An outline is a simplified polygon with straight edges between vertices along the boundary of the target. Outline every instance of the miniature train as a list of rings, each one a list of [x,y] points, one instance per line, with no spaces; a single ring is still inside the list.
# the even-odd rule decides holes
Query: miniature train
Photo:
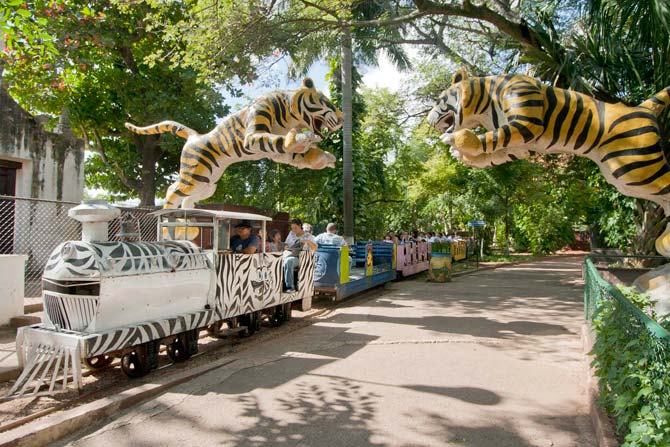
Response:
[[[299,256],[296,291],[283,293],[282,253],[265,253],[233,254],[229,249],[231,230],[237,220],[258,221],[263,229],[270,218],[260,215],[198,209],[169,209],[156,211],[158,242],[108,242],[107,237],[107,222],[119,215],[119,210],[106,204],[84,204],[70,210],[69,215],[82,222],[82,240],[65,242],[58,246],[49,258],[43,277],[44,323],[19,329],[17,336],[17,354],[23,371],[9,393],[10,397],[65,389],[70,376],[78,389],[82,386],[81,361],[91,368],[107,366],[116,357],[121,358],[121,368],[129,377],[140,377],[157,367],[160,346],[165,345],[168,356],[175,361],[184,361],[197,352],[198,331],[205,329],[215,333],[227,326],[227,331],[253,333],[260,327],[261,317],[266,316],[276,325],[290,318],[293,303],[298,303],[303,310],[310,309],[313,292],[314,254],[303,250]]]
[[[129,377],[142,377],[157,367],[159,348],[163,345],[172,361],[185,361],[197,352],[199,331],[205,329],[213,335],[252,334],[260,328],[261,320],[266,317],[275,326],[289,319],[294,303],[304,310],[310,309],[313,293],[328,294],[341,299],[393,280],[428,270],[431,244],[425,242],[397,244],[381,241],[360,242],[350,247],[320,245],[316,252],[300,251],[296,290],[289,293],[283,292],[283,252],[266,252],[263,243],[258,254],[232,254],[229,246],[233,225],[242,220],[254,222],[265,231],[269,217],[255,214],[201,209],[166,209],[151,213],[157,218],[157,242],[108,241],[108,222],[119,216],[119,210],[104,203],[86,203],[70,209],[69,216],[82,222],[82,240],[64,242],[54,250],[47,263],[43,277],[44,323],[18,329],[17,354],[23,371],[7,396],[35,395],[65,390],[70,379],[78,389],[82,386],[82,362],[90,369],[103,368],[119,357],[122,371]]]
[[[319,245],[316,254],[314,284],[314,289],[317,294],[332,296],[334,300],[339,300],[394,280],[409,277],[428,270],[430,265],[431,251],[431,243],[410,241],[398,244],[387,241],[357,242],[353,247],[345,246]],[[468,239],[441,244],[447,247],[450,263],[463,261],[474,255],[475,242]]]

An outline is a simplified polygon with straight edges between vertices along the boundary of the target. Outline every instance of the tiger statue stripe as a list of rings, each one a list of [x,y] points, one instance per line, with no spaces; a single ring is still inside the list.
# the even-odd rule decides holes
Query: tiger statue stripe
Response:
[[[196,202],[210,197],[216,191],[216,184],[227,167],[236,162],[266,158],[299,168],[318,169],[335,166],[335,156],[314,146],[323,139],[323,130],[334,131],[340,128],[343,122],[342,112],[335,107],[324,94],[317,90],[311,78],[305,78],[300,88],[293,91],[277,91],[266,94],[254,100],[252,104],[227,117],[209,133],[201,134],[186,126],[174,121],[165,121],[144,127],[139,127],[129,123],[125,124],[126,128],[135,134],[146,135],[169,133],[187,139],[181,153],[178,179],[168,188],[164,208],[193,208]]]
[[[428,115],[428,123],[442,133],[441,140],[450,146],[453,155],[467,165],[483,168],[525,158],[532,153],[566,153],[589,158],[596,163],[607,180],[625,195],[650,200],[662,206],[666,215],[670,217],[670,167],[658,123],[658,116],[670,103],[670,87],[662,90],[636,107],[606,103],[577,92],[548,86],[533,78],[521,75],[470,77],[464,69],[455,74],[450,87],[441,94]],[[656,243],[658,252],[670,257],[670,223]],[[485,133],[478,135],[471,130],[480,126],[486,129]]]

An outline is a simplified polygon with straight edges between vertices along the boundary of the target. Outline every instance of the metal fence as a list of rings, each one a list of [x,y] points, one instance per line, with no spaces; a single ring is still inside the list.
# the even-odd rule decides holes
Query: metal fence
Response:
[[[586,257],[583,268],[583,274],[585,282],[584,293],[584,300],[585,318],[590,321],[595,317],[600,306],[606,301],[614,301],[616,305],[616,309],[628,323],[625,327],[632,333],[633,329],[638,330],[646,330],[662,343],[666,344],[670,349],[670,332],[664,328],[640,309],[628,300],[619,289],[604,279],[599,272],[591,258]]]
[[[48,256],[61,242],[81,239],[81,224],[68,216],[68,210],[79,203],[0,196],[0,254],[22,254],[28,256],[25,272],[25,297],[41,297],[41,278]],[[121,221],[130,219],[143,241],[156,241],[156,218],[147,214],[156,208],[130,208],[120,207],[122,212],[120,217],[109,223],[109,240],[118,240]]]
[[[594,358],[592,363],[598,381],[601,403],[616,422],[618,434],[623,438],[622,446],[670,446],[668,402],[670,398],[670,332],[627,298],[622,291],[604,279],[591,258],[587,257],[584,263],[584,306],[586,319],[592,322],[597,336],[592,351]]]

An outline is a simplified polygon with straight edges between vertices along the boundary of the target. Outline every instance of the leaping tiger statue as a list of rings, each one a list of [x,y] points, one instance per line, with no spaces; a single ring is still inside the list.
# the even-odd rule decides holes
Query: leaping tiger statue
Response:
[[[168,188],[164,208],[193,208],[196,202],[208,198],[215,192],[217,183],[227,166],[237,162],[265,158],[300,168],[321,169],[335,166],[335,156],[314,146],[323,138],[322,130],[327,129],[331,132],[340,128],[343,122],[342,112],[335,107],[324,94],[317,90],[311,78],[305,78],[300,88],[293,91],[276,91],[259,97],[250,105],[227,117],[209,133],[203,135],[175,121],[165,121],[145,127],[137,127],[129,123],[124,124],[132,132],[144,135],[170,132],[187,140],[181,153],[179,179]]]
[[[463,68],[454,76],[451,86],[441,94],[428,116],[428,123],[442,133],[441,140],[450,146],[453,155],[467,165],[483,168],[529,157],[531,151],[539,153],[564,153],[587,157],[596,163],[607,180],[623,194],[652,201],[662,206],[666,215],[670,217],[670,163],[661,137],[657,120],[658,116],[670,103],[670,87],[666,88],[636,107],[602,102],[580,93],[548,86],[533,78],[521,75],[470,77]],[[657,252],[670,257],[670,223],[656,242]],[[471,130],[480,125],[488,131],[478,136]]]

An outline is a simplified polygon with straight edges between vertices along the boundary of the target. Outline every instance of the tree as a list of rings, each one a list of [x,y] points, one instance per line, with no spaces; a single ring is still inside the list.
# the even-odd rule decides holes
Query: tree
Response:
[[[213,127],[215,117],[226,113],[221,96],[217,91],[199,79],[196,72],[189,68],[171,67],[165,64],[149,64],[144,60],[166,44],[161,33],[150,28],[146,20],[147,15],[159,16],[166,22],[177,22],[183,18],[184,11],[178,2],[153,6],[143,3],[129,3],[110,0],[92,3],[81,0],[69,0],[61,3],[55,13],[48,7],[29,11],[36,22],[42,24],[44,33],[49,33],[55,51],[35,54],[29,45],[19,46],[5,59],[10,63],[5,74],[12,95],[30,110],[55,114],[67,109],[75,132],[82,136],[96,154],[87,161],[87,186],[103,188],[120,197],[140,197],[142,205],[153,205],[156,194],[164,190],[177,170],[182,141],[169,137],[131,135],[123,127],[124,120],[146,125],[168,118],[183,122],[201,131],[206,131]]]
[[[343,150],[344,236],[353,238],[354,194],[352,143],[352,66],[357,62],[374,62],[376,51],[383,47],[399,66],[407,66],[407,58],[397,45],[381,44],[381,37],[398,37],[398,28],[374,29],[366,27],[351,27],[348,23],[354,20],[373,20],[383,16],[396,16],[401,9],[393,2],[364,2],[348,0],[335,0],[316,2],[305,0],[294,0],[280,3],[252,1],[244,5],[220,5],[216,2],[204,1],[195,2],[191,10],[190,20],[179,23],[168,32],[179,44],[186,42],[183,51],[167,53],[174,63],[185,63],[199,68],[201,72],[218,80],[220,73],[231,73],[243,80],[253,80],[259,70],[255,63],[258,59],[274,54],[284,54],[291,58],[295,73],[304,72],[318,59],[340,57],[341,88],[343,100],[341,104],[344,114]],[[237,43],[231,44],[230,37]]]

